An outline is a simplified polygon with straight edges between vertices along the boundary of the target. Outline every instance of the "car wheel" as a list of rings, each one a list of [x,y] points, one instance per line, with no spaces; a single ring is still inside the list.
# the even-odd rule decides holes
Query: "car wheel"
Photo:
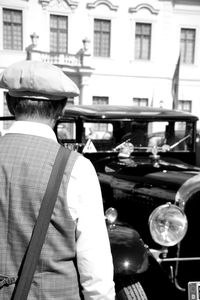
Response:
[[[142,286],[139,281],[132,284],[122,288],[117,294],[116,296],[116,300],[148,300],[148,299],[144,290]]]

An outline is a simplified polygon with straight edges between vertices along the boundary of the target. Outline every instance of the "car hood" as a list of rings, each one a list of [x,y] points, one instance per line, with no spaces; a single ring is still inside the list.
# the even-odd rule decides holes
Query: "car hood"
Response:
[[[165,159],[160,158],[156,159],[145,157],[133,157],[135,156],[127,158],[111,157],[104,158],[104,162],[101,159],[101,165],[104,163],[104,167],[98,173],[99,179],[101,184],[107,183],[114,189],[134,193],[142,193],[161,198],[166,201],[166,197],[169,197],[168,201],[174,201],[176,193],[182,185],[192,177],[198,175],[200,172],[200,168],[184,163],[176,159],[167,158]]]

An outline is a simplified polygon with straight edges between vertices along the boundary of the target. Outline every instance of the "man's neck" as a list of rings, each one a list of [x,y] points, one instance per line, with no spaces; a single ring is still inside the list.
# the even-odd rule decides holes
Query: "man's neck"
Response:
[[[45,118],[33,117],[22,116],[18,116],[17,118],[16,116],[16,121],[26,121],[31,122],[40,123],[50,126],[52,128],[53,128],[55,124],[55,120]]]

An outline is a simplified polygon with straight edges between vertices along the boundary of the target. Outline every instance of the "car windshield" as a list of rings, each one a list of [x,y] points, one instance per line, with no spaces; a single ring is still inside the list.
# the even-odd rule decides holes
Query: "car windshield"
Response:
[[[84,144],[91,140],[96,151],[104,151],[116,149],[123,143],[130,143],[134,147],[134,151],[151,151],[153,147],[157,147],[161,151],[186,151],[188,152],[193,151],[194,126],[192,122],[188,121],[145,121],[116,120],[112,121],[101,122],[97,121],[89,122],[84,121],[82,125],[81,140],[80,139],[80,129],[74,121],[68,123],[64,122],[58,125],[57,133],[59,140],[64,140],[66,144],[77,142],[77,135],[79,135],[79,140]]]

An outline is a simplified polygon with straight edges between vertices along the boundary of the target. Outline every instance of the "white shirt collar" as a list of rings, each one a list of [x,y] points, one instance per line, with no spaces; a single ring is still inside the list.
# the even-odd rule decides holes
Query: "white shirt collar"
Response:
[[[47,138],[51,139],[57,142],[57,139],[55,134],[51,127],[45,124],[41,123],[26,121],[15,121],[11,126],[5,133],[5,134],[10,133],[16,133],[33,135]]]

